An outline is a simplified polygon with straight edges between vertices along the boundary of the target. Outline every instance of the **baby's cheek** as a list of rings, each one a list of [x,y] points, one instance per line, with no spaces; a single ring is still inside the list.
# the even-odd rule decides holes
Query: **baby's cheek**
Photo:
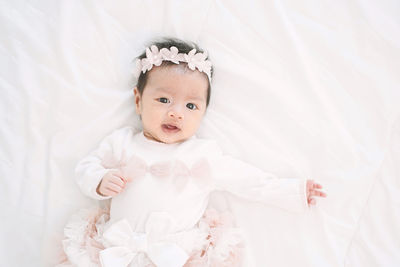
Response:
[[[193,117],[192,122],[192,126],[196,131],[197,129],[201,124],[201,122],[204,116],[203,114],[197,114]]]
[[[143,125],[146,129],[150,129],[153,128],[159,124],[160,120],[160,115],[154,112],[150,112],[152,113],[142,113],[142,121]]]

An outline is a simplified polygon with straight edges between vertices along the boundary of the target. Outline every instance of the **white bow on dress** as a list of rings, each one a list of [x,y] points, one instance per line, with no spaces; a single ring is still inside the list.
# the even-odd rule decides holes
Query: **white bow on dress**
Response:
[[[173,226],[173,222],[169,216],[165,216],[165,213],[153,213],[150,217],[146,225],[146,233],[138,233],[133,231],[128,221],[123,219],[113,224],[104,232],[103,237],[110,245],[99,253],[100,260],[103,267],[127,267],[140,252],[145,253],[157,267],[182,267],[190,256],[184,250],[171,240],[168,240],[168,236]]]

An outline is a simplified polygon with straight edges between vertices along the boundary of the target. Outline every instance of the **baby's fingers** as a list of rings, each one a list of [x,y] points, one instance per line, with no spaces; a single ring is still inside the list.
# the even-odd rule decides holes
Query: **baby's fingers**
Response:
[[[126,181],[122,178],[118,176],[114,175],[111,180],[111,182],[112,182],[122,187],[125,187]]]
[[[121,171],[119,170],[116,171],[111,174],[115,177],[117,177],[125,183],[127,182],[127,178],[126,180],[124,176],[123,176]]]
[[[312,193],[312,195],[322,197],[326,197],[327,196],[326,193],[325,193],[321,191],[313,190]]]
[[[114,183],[109,183],[108,185],[107,183],[106,189],[108,189],[117,193],[120,193],[123,189],[124,188]]]
[[[118,193],[114,191],[107,188],[104,188],[102,194],[106,196],[114,196],[118,194]]]
[[[315,183],[313,185],[313,189],[322,189],[322,185]]]

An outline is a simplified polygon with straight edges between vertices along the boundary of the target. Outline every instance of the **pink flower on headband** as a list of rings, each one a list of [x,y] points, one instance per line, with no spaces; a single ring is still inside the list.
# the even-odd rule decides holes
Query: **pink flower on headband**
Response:
[[[197,53],[196,55],[196,49],[192,49],[188,54],[184,54],[185,62],[187,62],[190,69],[195,70],[196,67],[199,71],[204,72],[210,77],[211,77],[211,72],[210,74],[211,68],[211,61],[207,60],[207,52],[201,53]]]
[[[172,46],[170,49],[170,50],[166,48],[162,48],[160,51],[164,60],[168,60],[176,64],[179,64],[179,61],[183,61],[184,58],[182,53],[179,53],[178,49],[176,47]]]
[[[161,53],[159,53],[158,48],[154,45],[151,46],[151,50],[148,48],[146,48],[146,58],[143,58],[141,61],[143,69],[142,67],[142,69],[143,73],[152,69],[153,65],[160,66],[162,62],[163,58]]]
[[[180,53],[178,49],[173,46],[168,49],[163,47],[159,52],[157,46],[153,45],[149,48],[146,48],[146,57],[142,59],[137,59],[136,64],[136,69],[135,76],[139,78],[140,72],[146,73],[146,71],[150,71],[154,65],[156,66],[160,66],[163,60],[167,60],[177,64],[180,62],[184,62],[188,63],[188,67],[192,70],[198,69],[201,72],[205,72],[208,78],[211,83],[211,69],[212,65],[211,61],[207,59],[208,55],[207,52],[201,53],[196,53],[196,49],[192,49],[188,54]]]

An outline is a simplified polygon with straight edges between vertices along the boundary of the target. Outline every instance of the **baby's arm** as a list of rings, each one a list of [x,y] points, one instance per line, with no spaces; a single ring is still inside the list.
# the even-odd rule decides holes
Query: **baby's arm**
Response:
[[[272,205],[290,211],[297,212],[301,212],[307,209],[310,204],[315,204],[315,200],[312,196],[326,196],[324,193],[316,190],[323,187],[310,180],[295,178],[279,178],[272,174],[264,171],[242,161],[229,156],[223,156],[218,160],[214,161],[211,165],[216,189],[229,192],[235,195],[246,199],[263,203],[268,205]]]
[[[118,130],[113,131],[110,135],[103,139],[98,147],[78,163],[75,169],[77,183],[84,194],[92,198],[100,200],[108,199],[114,196],[123,190],[125,183],[120,175],[119,170],[110,164],[104,164],[106,158],[112,158],[116,164],[120,159],[121,161],[123,144],[125,138],[129,133],[127,128],[123,128]]]

